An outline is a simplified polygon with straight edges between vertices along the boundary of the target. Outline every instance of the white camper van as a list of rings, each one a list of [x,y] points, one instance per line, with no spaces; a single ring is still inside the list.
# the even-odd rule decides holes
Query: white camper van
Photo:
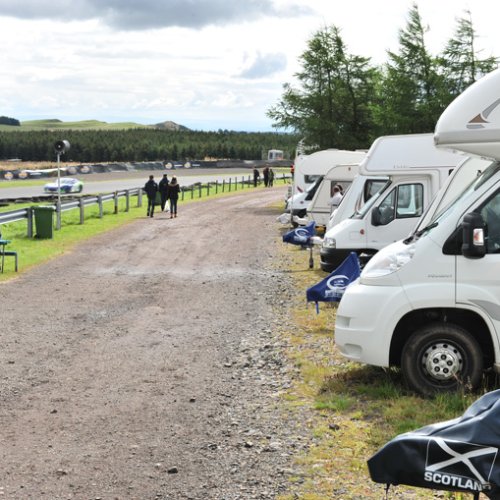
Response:
[[[362,151],[351,151],[335,149],[330,149],[316,152],[309,155],[300,155],[295,159],[294,186],[292,197],[287,200],[286,212],[302,218],[306,216],[307,208],[313,197],[323,178],[332,167],[336,165],[351,163],[358,163],[366,156],[366,152]]]
[[[457,164],[465,159],[464,155],[438,149],[434,146],[432,134],[412,134],[406,135],[380,137],[374,142],[365,159],[360,165],[360,174],[386,176],[388,179],[384,187],[366,203],[353,215],[337,224],[326,232],[321,249],[321,269],[329,273],[339,266],[353,250],[367,260],[383,247],[409,234],[416,224],[426,208]]]
[[[346,288],[336,316],[335,341],[343,355],[351,360],[383,367],[400,366],[408,385],[422,395],[464,388],[477,388],[481,381],[484,370],[500,371],[500,70],[496,70],[475,83],[450,104],[437,123],[434,137],[437,146],[484,157],[489,165],[479,176],[472,175],[473,181],[458,195],[452,195],[447,206],[438,208],[434,217],[407,238],[387,246],[375,255],[365,267],[358,281]],[[474,174],[477,170],[477,162],[469,162]]]
[[[312,199],[307,208],[307,218],[308,222],[314,220],[317,227],[326,227],[333,209],[336,209],[338,205],[332,206],[332,198],[335,186],[341,186],[342,190],[342,196],[346,196],[351,186],[354,179],[357,175],[359,170],[359,164],[349,164],[345,165],[337,165],[331,168],[323,178]]]

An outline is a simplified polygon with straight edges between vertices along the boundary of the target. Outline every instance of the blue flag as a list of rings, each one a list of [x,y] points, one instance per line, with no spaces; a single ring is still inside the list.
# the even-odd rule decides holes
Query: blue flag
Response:
[[[358,257],[355,252],[351,252],[347,258],[333,271],[325,278],[315,285],[306,290],[307,302],[316,302],[316,310],[319,311],[318,304],[320,301],[325,302],[338,302],[340,301],[347,286],[354,281],[360,276],[360,266]]]
[[[301,227],[296,228],[288,232],[283,235],[283,242],[297,245],[306,246],[310,244],[310,238],[315,236],[315,221],[311,221],[307,226]]]

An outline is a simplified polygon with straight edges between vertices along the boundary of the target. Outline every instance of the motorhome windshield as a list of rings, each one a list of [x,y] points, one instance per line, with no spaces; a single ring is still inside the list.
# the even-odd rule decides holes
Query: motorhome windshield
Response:
[[[363,218],[366,214],[373,206],[381,195],[392,182],[388,179],[381,188],[358,210],[354,214],[351,218]]]
[[[314,196],[319,186],[322,182],[324,176],[318,176],[314,183],[307,188],[306,193],[307,193],[306,200],[311,201]]]

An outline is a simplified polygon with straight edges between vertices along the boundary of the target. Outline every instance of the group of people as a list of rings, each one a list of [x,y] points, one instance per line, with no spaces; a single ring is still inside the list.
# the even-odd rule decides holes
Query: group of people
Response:
[[[164,211],[168,199],[170,202],[170,218],[177,217],[177,205],[180,191],[180,187],[175,176],[169,181],[167,174],[164,174],[160,182],[156,183],[152,174],[149,178],[144,187],[148,199],[147,212],[147,217],[153,217],[156,203],[157,194],[160,194],[161,211]]]
[[[263,170],[263,179],[265,187],[272,187],[274,182],[274,172],[270,167],[266,165]],[[254,167],[253,175],[254,173],[254,187],[255,187],[259,184],[260,180],[260,173],[258,169]]]

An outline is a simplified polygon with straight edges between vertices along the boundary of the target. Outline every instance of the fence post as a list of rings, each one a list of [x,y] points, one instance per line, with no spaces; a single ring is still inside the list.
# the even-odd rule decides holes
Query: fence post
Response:
[[[61,204],[59,200],[56,203],[56,230],[60,230],[61,228]]]
[[[114,194],[114,214],[118,214],[118,191],[115,191]]]
[[[228,185],[229,191],[230,193],[231,191],[231,183],[232,179],[230,177],[229,179]]]
[[[127,189],[125,192],[126,205],[125,210],[127,212],[129,212],[130,208],[130,191]]]
[[[103,218],[103,209],[102,196],[100,195],[98,195],[98,199],[99,213],[99,218]]]
[[[200,182],[199,187],[199,198],[203,197],[202,196],[202,185]]]
[[[218,192],[218,180],[216,180],[215,183],[215,193],[217,196]]]
[[[237,177],[235,177],[234,188],[235,186],[235,191],[237,191],[238,187]]]
[[[207,197],[211,196],[210,195],[210,182],[208,182],[207,185]]]
[[[27,237],[32,239],[33,235],[33,207],[29,207],[27,210]]]
[[[222,191],[224,194],[225,190],[225,179],[223,179],[222,184]]]
[[[184,189],[181,189],[181,201],[184,201],[185,191]]]
[[[141,207],[142,205],[142,189],[140,188],[138,188],[137,201],[137,207]]]
[[[84,200],[81,196],[79,199],[80,223],[82,226],[84,223]]]
[[[192,185],[191,188],[191,199],[195,198],[194,197],[194,185]]]

